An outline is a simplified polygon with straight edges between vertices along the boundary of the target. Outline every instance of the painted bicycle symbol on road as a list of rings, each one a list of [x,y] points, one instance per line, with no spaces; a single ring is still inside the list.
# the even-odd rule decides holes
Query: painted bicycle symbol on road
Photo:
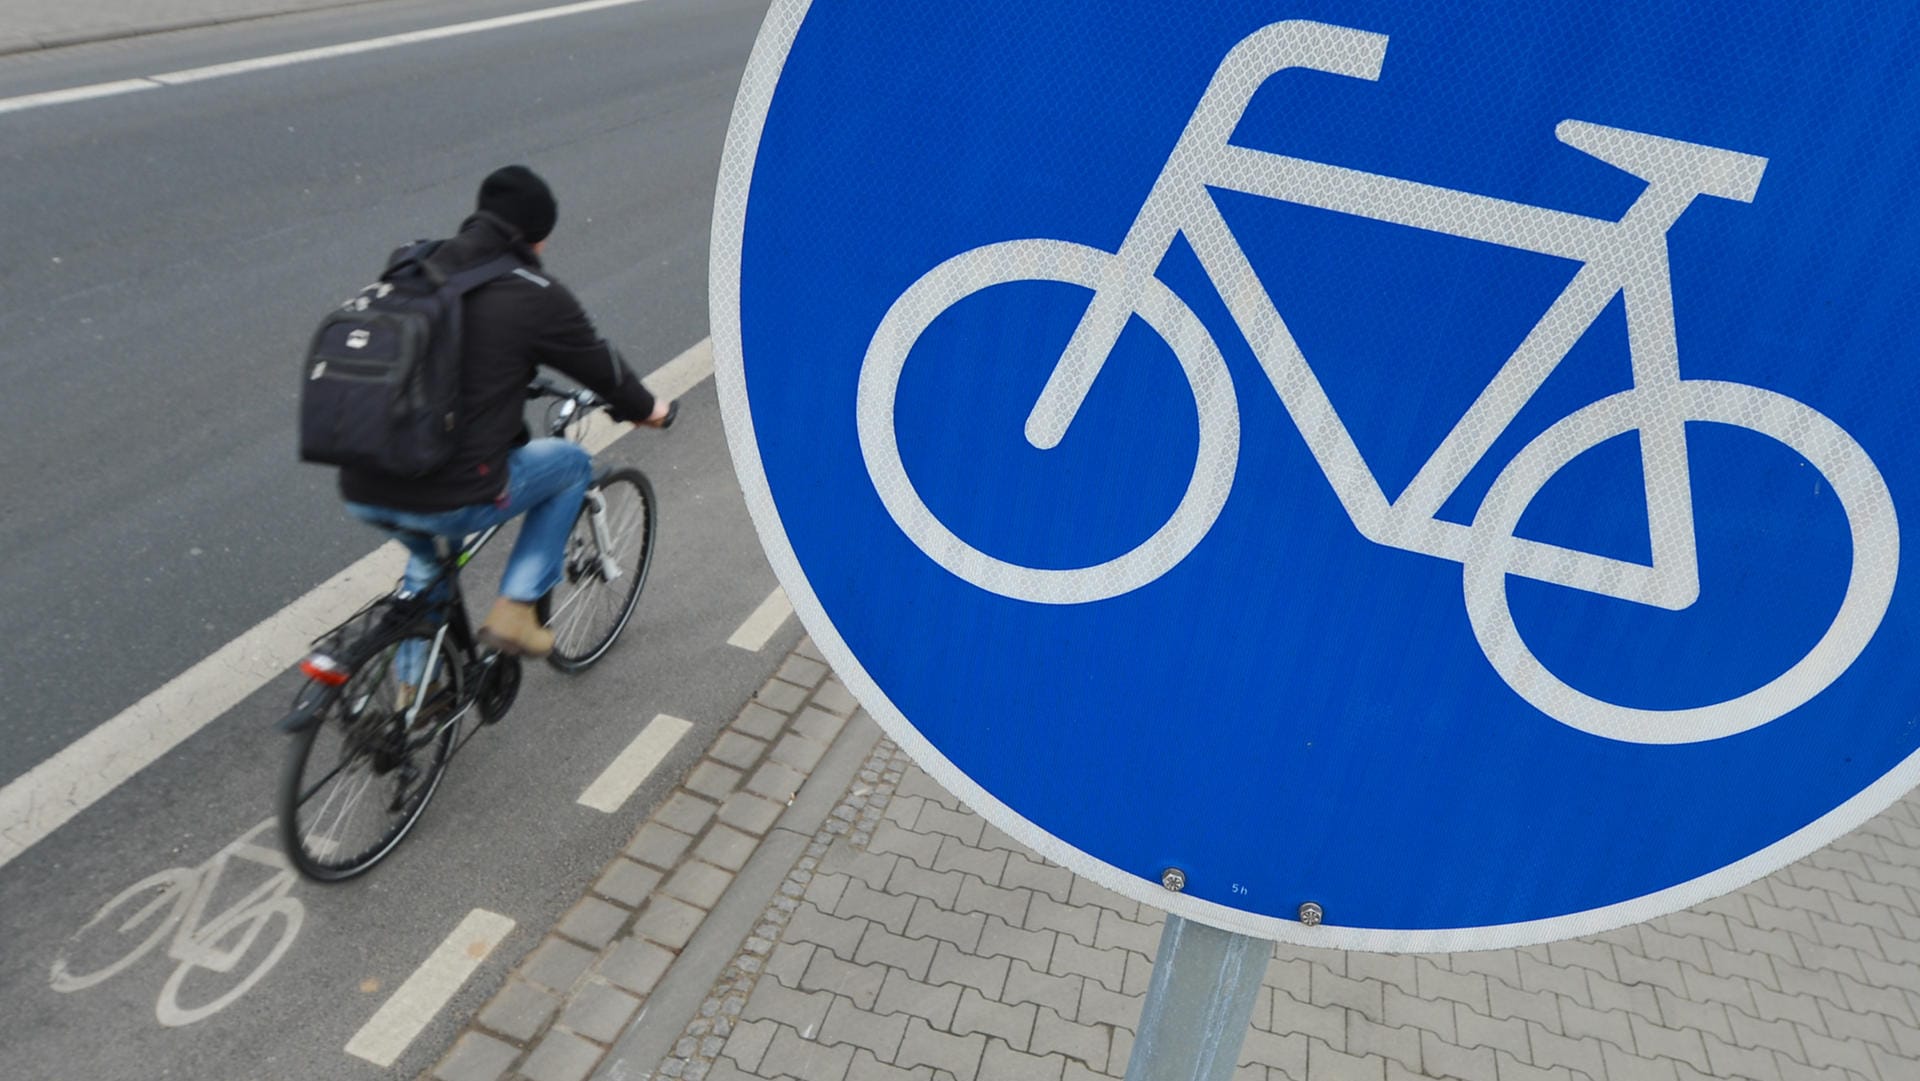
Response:
[[[297,878],[280,851],[257,841],[275,828],[275,818],[260,823],[199,866],[169,868],[133,884],[114,897],[71,937],[51,967],[51,986],[56,992],[71,993],[100,984],[133,966],[166,939],[166,957],[175,964],[156,1001],[156,1017],[164,1027],[186,1026],[209,1017],[236,1001],[270,972],[291,946],[304,921],[304,905],[289,894]],[[207,909],[220,890],[223,875],[235,864],[271,870],[271,875],[228,906],[209,916]],[[188,1005],[187,983],[198,971],[226,977],[243,970],[244,974],[211,998]],[[273,937],[262,954],[254,950],[271,924]]]
[[[1117,252],[1057,239],[1016,239],[973,248],[930,269],[894,301],[871,339],[859,376],[858,433],[867,472],[895,524],[935,563],[984,591],[1036,603],[1084,605],[1149,585],[1186,557],[1208,533],[1228,499],[1238,462],[1239,413],[1224,357],[1204,323],[1156,274],[1177,236],[1184,235],[1360,535],[1378,544],[1460,563],[1471,630],[1491,665],[1517,694],[1562,724],[1611,739],[1652,744],[1705,741],[1758,727],[1806,703],[1846,671],[1873,637],[1887,610],[1898,568],[1899,532],[1890,492],[1879,468],[1852,436],[1806,403],[1754,385],[1681,377],[1666,234],[1699,196],[1751,203],[1768,162],[1762,157],[1569,118],[1556,126],[1558,140],[1644,180],[1645,190],[1617,221],[1594,218],[1238,146],[1229,140],[1255,92],[1276,73],[1295,68],[1377,82],[1388,40],[1384,35],[1307,21],[1271,24],[1240,42],[1224,59]],[[1091,290],[1092,299],[1025,424],[1028,442],[1043,450],[1060,443],[1130,318],[1137,315],[1170,346],[1194,394],[1199,424],[1198,454],[1183,496],[1163,526],[1125,554],[1087,567],[1043,568],[1009,562],[976,548],[939,520],[916,489],[901,456],[893,419],[901,374],[916,341],[943,312],[984,289],[1020,281],[1067,283]],[[1389,500],[1207,189],[1223,189],[1572,260],[1580,269],[1398,497]],[[1853,566],[1832,624],[1802,658],[1763,685],[1720,702],[1669,711],[1623,705],[1580,692],[1545,667],[1522,638],[1508,603],[1506,577],[1519,576],[1670,611],[1688,609],[1700,593],[1686,425],[1706,421],[1750,430],[1782,443],[1816,467],[1838,498],[1850,533]],[[1638,434],[1652,547],[1651,566],[1515,536],[1522,514],[1548,481],[1583,452],[1630,431]],[[1624,299],[1634,385],[1565,416],[1532,439],[1498,474],[1469,526],[1441,519],[1440,510],[1617,295]]]

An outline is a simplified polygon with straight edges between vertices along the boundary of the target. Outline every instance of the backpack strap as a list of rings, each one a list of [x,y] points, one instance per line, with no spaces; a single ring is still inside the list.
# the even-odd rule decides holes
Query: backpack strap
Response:
[[[521,267],[522,261],[513,254],[505,253],[478,265],[447,276],[437,285],[458,295],[466,293],[481,285],[508,274]]]

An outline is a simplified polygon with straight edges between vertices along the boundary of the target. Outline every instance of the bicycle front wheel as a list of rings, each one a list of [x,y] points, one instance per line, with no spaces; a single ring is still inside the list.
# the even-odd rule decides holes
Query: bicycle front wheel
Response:
[[[458,656],[442,641],[424,702],[409,731],[405,707],[421,692],[418,681],[430,639],[406,637],[373,650],[322,711],[318,721],[295,735],[280,787],[279,825],[287,858],[304,876],[321,881],[340,881],[364,873],[390,853],[409,832],[440,784],[459,725],[448,723],[462,701]]]
[[[555,635],[555,645],[547,660],[556,669],[570,673],[582,671],[603,657],[631,619],[650,567],[656,535],[656,500],[649,478],[635,469],[621,469],[602,476],[591,489],[569,536],[559,584],[539,601],[539,616]]]

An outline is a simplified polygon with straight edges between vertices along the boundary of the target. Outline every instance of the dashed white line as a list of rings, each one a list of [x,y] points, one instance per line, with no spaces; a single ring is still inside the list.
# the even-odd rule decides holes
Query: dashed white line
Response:
[[[493,30],[535,22],[646,2],[642,0],[588,0],[578,3],[363,40],[154,75],[149,78],[100,83],[58,91],[0,99],[0,113],[10,112],[143,90],[190,83]]]
[[[348,1042],[346,1052],[383,1068],[390,1067],[515,926],[512,918],[475,908],[410,976]]]
[[[759,652],[793,613],[793,608],[783,589],[777,587],[729,638],[726,644],[751,652]]]
[[[693,726],[687,721],[661,713],[655,716],[635,737],[627,747],[578,798],[577,803],[608,814],[615,813],[652,773]]]
[[[401,571],[405,554],[391,542],[376,550],[0,789],[0,868],[292,666],[314,638],[394,583]],[[712,373],[711,344],[703,340],[642,380],[664,397],[679,397]],[[586,441],[595,454],[630,429],[627,425],[604,424]]]

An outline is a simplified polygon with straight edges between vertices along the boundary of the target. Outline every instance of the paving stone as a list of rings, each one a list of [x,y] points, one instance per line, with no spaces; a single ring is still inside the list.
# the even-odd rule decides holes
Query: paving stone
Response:
[[[962,990],[951,1028],[953,1034],[962,1035],[978,1032],[997,1037],[1016,1050],[1027,1052],[1034,1028],[1037,1007],[1031,1003],[1010,1005],[991,1000],[970,987]]]
[[[1432,1035],[1422,1031],[1421,1040],[1422,1063],[1425,1071],[1433,1075],[1457,1078],[1461,1081],[1497,1081],[1497,1066],[1494,1049],[1487,1047],[1465,1048],[1444,1042]],[[1309,1056],[1309,1074],[1317,1065],[1314,1053],[1314,1045],[1310,1043]],[[1385,1060],[1374,1060],[1381,1062],[1383,1071]]]
[[[1576,1075],[1564,1067],[1541,1068],[1521,1060],[1503,1050],[1497,1050],[1495,1054],[1496,1064],[1496,1076],[1499,1081],[1576,1081]],[[1585,1081],[1586,1075],[1578,1075],[1578,1081]],[[1650,1077],[1644,1081],[1653,1081]]]
[[[709,758],[743,774],[753,768],[767,751],[768,743],[735,730],[728,730],[722,732],[707,752]]]
[[[623,1032],[627,1022],[638,1009],[641,1000],[607,984],[595,982],[589,984],[569,1000],[557,1021],[561,1026],[603,1044],[612,1044]]]
[[[1568,940],[1548,944],[1549,957],[1555,966],[1577,966],[1591,970],[1611,980],[1619,981],[1619,973],[1613,950],[1607,943],[1585,940]]]
[[[922,895],[916,900],[905,933],[908,938],[933,938],[957,947],[963,952],[971,954],[977,950],[986,917],[976,913],[957,913],[946,910]]]
[[[1375,1056],[1359,1056],[1349,1054],[1317,1039],[1309,1039],[1308,1043],[1305,1076],[1322,1081],[1386,1081],[1388,1060]],[[1491,1053],[1487,1052],[1488,1072],[1484,1074],[1460,1074],[1461,1081],[1494,1081]]]
[[[1039,1056],[1024,1053],[996,1039],[989,1039],[983,1053],[979,1077],[996,1081],[1061,1081],[1068,1060],[1059,1055]]]
[[[1485,975],[1475,973],[1460,974],[1439,966],[1423,956],[1417,960],[1416,981],[1422,998],[1452,1000],[1484,1014],[1490,1013],[1490,998]]]
[[[828,678],[814,692],[812,703],[824,710],[844,717],[849,716],[859,707],[857,701],[836,678]]]
[[[598,971],[605,979],[627,990],[643,996],[651,992],[674,959],[673,953],[657,944],[629,937],[620,943],[610,953],[600,960]]]
[[[720,821],[742,832],[763,838],[785,809],[784,805],[747,791],[740,791],[730,796],[720,810],[718,816]]]
[[[1152,973],[1152,962],[1143,956],[1125,950],[1121,955],[1125,960],[1125,965],[1121,992],[1125,994],[1145,994],[1150,986]]]
[[[899,969],[919,980],[926,980],[935,953],[936,943],[932,940],[907,938],[893,934],[880,924],[869,924],[853,959],[858,964],[882,963]]]
[[[933,960],[927,979],[932,985],[954,983],[975,989],[990,999],[1000,999],[1005,991],[1010,962],[1008,958],[996,956],[980,956],[957,947],[948,941],[936,941]]]
[[[883,820],[892,822],[904,829],[912,831],[920,811],[928,802],[922,797],[905,797],[896,793],[889,801],[883,816]]]
[[[1587,968],[1557,964],[1549,960],[1540,960],[1522,955],[1517,961],[1521,979],[1520,989],[1531,992],[1550,992],[1564,999],[1591,1008],[1592,1003],[1587,981]]]
[[[1536,1024],[1526,1024],[1526,1040],[1517,1048],[1502,1044],[1501,1048],[1517,1055],[1537,1066],[1561,1066],[1599,1078],[1605,1075],[1604,1056],[1606,1045],[1596,1039],[1563,1037],[1550,1032]]]
[[[661,894],[710,912],[733,880],[733,874],[701,861],[687,861],[666,882],[660,889]]]
[[[866,1049],[880,1059],[890,1062],[896,1057],[910,1017],[903,1013],[880,1014],[860,1008],[847,998],[835,995],[819,1035],[821,1042],[843,1044]]]
[[[939,803],[931,803],[923,809],[915,826],[916,832],[944,834],[968,845],[977,845],[985,826],[984,820],[967,810],[950,808]]]
[[[1537,1023],[1550,1031],[1561,1031],[1559,997],[1549,992],[1527,992],[1498,979],[1488,983],[1490,1013],[1495,1019],[1516,1018]]]
[[[1041,1055],[1059,1052],[1069,1058],[1077,1059],[1090,1066],[1104,1062],[1108,1059],[1110,1031],[1106,1026],[1081,1024],[1064,1018],[1048,1007],[1038,1007],[1031,1042],[1032,1053]]]
[[[1636,1015],[1631,1020],[1637,1052],[1645,1057],[1658,1057],[1675,1059],[1686,1062],[1702,1070],[1710,1069],[1702,1036],[1699,1032],[1675,1030]]]
[[[903,859],[896,862],[895,867],[886,887],[889,893],[912,896],[929,899],[943,909],[953,910],[966,876],[958,871],[935,871],[929,870],[912,861]]]
[[[735,1026],[724,1047],[723,1054],[749,1073],[757,1073],[773,1037],[780,1027],[776,1021],[769,1020],[741,1021]]]
[[[1306,1078],[1308,1074],[1308,1038],[1296,1033],[1277,1033],[1255,1030],[1247,1032],[1238,1057],[1241,1065],[1257,1065],[1277,1070],[1282,1078]]]
[[[789,989],[776,980],[762,980],[756,984],[743,1009],[740,1019],[747,1021],[764,1019],[774,1021],[804,1035],[810,1039],[817,1035],[834,997],[830,992],[808,992]]]
[[[775,678],[770,680],[755,692],[754,700],[776,711],[787,714],[792,714],[801,706],[808,696],[808,688],[803,687]]]
[[[1630,985],[1605,979],[1595,974],[1590,974],[1588,980],[1592,1004],[1595,1009],[1623,1012],[1631,1015],[1651,1018],[1658,1016],[1658,1005],[1654,987],[1646,985]]]
[[[775,1034],[769,1046],[764,1064],[777,1069],[780,1077],[789,1077],[804,1081],[844,1081],[855,1049],[846,1045],[830,1045],[806,1038],[783,1026]]]
[[[1395,986],[1387,985],[1383,990],[1384,1024],[1392,1028],[1412,1027],[1429,1031],[1450,1043],[1458,1043],[1454,1003],[1444,1000],[1423,998],[1403,992]],[[1276,1031],[1285,1031],[1276,1019],[1274,1026]],[[1282,995],[1276,991],[1276,1008]]]
[[[831,953],[811,943],[799,942],[788,940],[776,944],[765,961],[763,971],[765,975],[775,978],[790,988],[800,989],[805,972],[817,955]]]
[[[750,701],[735,718],[730,727],[738,732],[762,740],[770,741],[783,730],[789,720],[786,716],[759,703]]]
[[[698,764],[685,782],[686,787],[716,803],[723,801],[739,787],[742,772],[732,767],[710,759],[704,759]]]
[[[1717,1078],[1741,1078],[1747,1081],[1780,1081],[1779,1069],[1773,1052],[1763,1048],[1746,1048],[1733,1045],[1711,1036],[1704,1036],[1703,1040],[1706,1046],[1710,1068],[1707,1074]],[[1608,1060],[1609,1070],[1613,1068],[1614,1059],[1622,1056],[1610,1051]]]
[[[937,1073],[944,1070],[957,1081],[976,1081],[987,1038],[981,1035],[957,1036],[934,1030],[921,1017],[910,1018],[895,1065],[906,1068],[924,1065],[933,1067]],[[985,1081],[1002,1081],[996,1077]]]
[[[1017,852],[1009,854],[1004,872],[998,884],[1005,888],[1025,888],[1064,904],[1070,895],[1072,876],[1066,869],[1038,862]]]
[[[942,1031],[951,1029],[963,987],[957,984],[938,984],[916,980],[897,969],[884,968],[885,977],[875,1008],[880,1014],[897,1013],[920,1017]]]
[[[952,811],[961,811],[961,804],[955,796],[943,788],[923,771],[916,767],[911,767],[902,776],[895,791],[900,795],[922,797],[930,802],[938,804]]]
[[[1132,956],[1125,951],[1101,951],[1082,946],[1071,938],[1062,935],[1057,938],[1047,971],[1054,975],[1077,974],[1100,982],[1110,990],[1128,993],[1124,977],[1127,957]]]
[[[938,852],[942,835],[905,830],[893,822],[883,821],[875,828],[868,846],[869,853],[894,854],[911,861],[923,869],[931,869]],[[922,809],[922,817],[928,810],[936,809],[930,804]]]
[[[848,885],[835,909],[835,915],[860,917],[885,927],[894,934],[905,934],[916,904],[914,897],[873,889],[863,881],[853,880]]]
[[[817,686],[829,673],[827,666],[819,661],[801,656],[789,655],[780,666],[776,673],[778,677],[788,682],[810,688]]]
[[[845,717],[822,709],[809,706],[803,710],[793,721],[792,731],[805,738],[821,744],[830,745],[845,725]]]
[[[825,990],[846,998],[862,1010],[873,1010],[889,970],[852,964],[840,959],[829,950],[814,950],[796,985],[806,991]]]
[[[1010,922],[1019,923],[1023,919],[1026,900],[1032,891],[999,887],[1010,855],[1007,851],[985,850],[969,846],[950,836],[943,836],[932,869],[939,872],[956,871],[977,880],[980,888],[998,890],[1020,898],[1021,914],[1010,918]],[[902,822],[903,827],[911,828],[913,824]]]
[[[593,888],[595,892],[630,909],[638,908],[661,880],[663,872],[618,856],[596,882]]]
[[[1384,984],[1377,981],[1350,979],[1315,965],[1312,971],[1310,982],[1310,1003],[1322,1006],[1335,1005],[1358,1011],[1377,1023],[1384,1023]]]
[[[1878,1071],[1866,1044],[1862,1042],[1833,1038],[1813,1032],[1801,1031],[1800,1037],[1807,1056],[1806,1063],[1816,1068],[1837,1067],[1851,1071],[1864,1077],[1871,1077]]]
[[[504,1076],[520,1053],[517,1048],[479,1032],[466,1032],[460,1036],[447,1056],[434,1067],[431,1075],[441,1081],[497,1081]]]
[[[559,1008],[560,1000],[555,994],[523,979],[509,979],[506,984],[479,1012],[477,1019],[482,1026],[517,1042],[526,1043],[545,1026]]]
[[[633,925],[633,934],[676,951],[685,946],[706,916],[706,911],[666,895],[658,894],[651,898]]]
[[[1101,908],[1074,906],[1056,901],[1046,894],[1035,894],[1030,901],[1025,927],[1030,930],[1052,930],[1075,941],[1086,948],[1096,945]]]
[[[815,873],[803,893],[803,899],[822,911],[830,913],[836,912],[843,899],[846,890],[853,880],[848,875]]]
[[[1010,890],[991,885],[970,873],[962,873],[960,877],[960,884],[950,908],[955,912],[980,914],[993,917],[1008,925],[1023,926],[1033,893],[1027,890]]]
[[[696,835],[712,818],[716,811],[715,803],[686,790],[677,790],[652,814],[652,819],[685,834]]]
[[[1630,1051],[1634,1048],[1629,1014],[1619,1011],[1592,1010],[1577,1003],[1563,1001],[1561,1005],[1562,1028],[1560,1033],[1571,1039],[1597,1039],[1625,1051]]]
[[[604,1052],[601,1048],[574,1034],[556,1030],[548,1032],[535,1047],[525,1063],[520,1066],[520,1072],[531,1081],[583,1081],[598,1062]]]
[[[828,745],[790,732],[780,739],[769,754],[770,760],[786,765],[804,775],[810,773],[824,755]]]
[[[1462,1047],[1488,1047],[1507,1050],[1518,1056],[1528,1055],[1528,1023],[1520,1019],[1494,1019],[1464,1006],[1456,1006],[1456,1023],[1458,1027],[1458,1044]],[[1595,1048],[1595,1063],[1599,1057]]]
[[[977,950],[982,955],[1003,956],[1025,961],[1036,971],[1048,970],[1059,933],[1051,930],[1029,930],[1009,925],[998,917],[986,916]]]
[[[594,952],[550,934],[522,965],[521,975],[532,982],[554,990],[565,992],[584,974],[596,958]]]
[[[629,910],[588,895],[565,914],[555,930],[562,935],[597,950],[604,947],[618,935],[632,914]]]
[[[778,761],[770,760],[762,763],[746,783],[746,790],[766,798],[783,806],[789,805],[806,778],[803,774]]]
[[[1010,1004],[1029,1002],[1047,1006],[1065,1018],[1076,1019],[1083,988],[1089,981],[1078,975],[1054,975],[1035,968],[1024,961],[1015,959],[1010,962],[1004,992],[998,997]]]
[[[665,871],[676,866],[692,842],[692,837],[655,822],[650,822],[640,828],[626,849],[626,855],[634,860]]]
[[[1347,1024],[1346,1053],[1355,1056],[1376,1056],[1397,1061],[1414,1071],[1420,1068],[1420,1030],[1412,1027],[1395,1028],[1372,1022],[1356,1011],[1347,1011]]]
[[[730,872],[738,872],[745,864],[757,845],[757,839],[724,825],[715,825],[701,841],[695,851],[696,855],[707,862]]]
[[[1387,987],[1394,987],[1407,994],[1417,994],[1417,965],[1415,956],[1362,953],[1349,954],[1346,976],[1351,979],[1376,981]],[[1153,957],[1155,950],[1147,950],[1148,955]]]
[[[1096,981],[1084,981],[1077,1010],[1058,1011],[1063,1017],[1088,1025],[1104,1024],[1131,1030],[1136,1028],[1141,1017],[1145,996],[1120,994],[1109,990]],[[1262,1026],[1262,1011],[1255,1007],[1255,1028]],[[1270,1000],[1263,1019],[1269,1026],[1271,1021]],[[1263,987],[1263,994],[1270,996],[1271,992]]]
[[[790,941],[814,943],[832,952],[844,961],[854,961],[859,943],[866,933],[869,921],[863,918],[849,918],[826,914],[812,904],[803,902],[790,920],[786,934]]]
[[[1110,911],[1129,921],[1137,921],[1141,907],[1139,903],[1116,892],[1086,879],[1076,876],[1071,883],[1068,901],[1073,905],[1096,906]]]
[[[1285,1033],[1295,1032],[1321,1040],[1334,1049],[1345,1050],[1346,1026],[1344,1009],[1318,1007],[1303,1003],[1283,992],[1276,992],[1273,997],[1273,1031]]]

